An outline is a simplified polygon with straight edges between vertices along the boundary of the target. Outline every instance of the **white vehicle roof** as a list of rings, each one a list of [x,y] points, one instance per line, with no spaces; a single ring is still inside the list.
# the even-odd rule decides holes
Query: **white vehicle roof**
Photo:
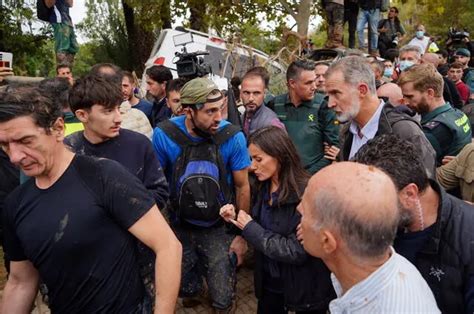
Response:
[[[178,77],[175,63],[178,59],[175,54],[182,51],[183,46],[175,46],[173,38],[174,36],[186,33],[191,33],[194,41],[185,45],[186,49],[188,53],[200,51],[206,51],[210,53],[201,57],[205,63],[210,65],[214,76],[224,77],[229,80],[235,76],[243,77],[247,70],[255,66],[259,66],[266,65],[271,75],[285,73],[285,67],[274,61],[269,62],[269,56],[263,52],[245,45],[229,43],[224,39],[200,32],[188,29],[183,29],[179,30],[173,29],[163,29],[153,47],[150,57],[145,64],[146,69],[154,65],[163,65],[169,68],[176,79]],[[142,88],[145,88],[145,73],[142,82]]]

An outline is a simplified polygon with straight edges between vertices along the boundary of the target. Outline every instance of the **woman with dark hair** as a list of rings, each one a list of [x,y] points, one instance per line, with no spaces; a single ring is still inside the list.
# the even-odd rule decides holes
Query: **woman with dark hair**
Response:
[[[249,152],[252,159],[251,170],[255,174],[257,181],[253,188],[251,216],[243,211],[236,211],[233,205],[226,205],[221,208],[221,215],[226,221],[231,222],[242,230],[242,235],[255,249],[256,261],[254,273],[255,292],[258,299],[258,314],[266,313],[277,314],[292,311],[299,313],[326,313],[329,303],[334,297],[329,271],[320,259],[313,258],[305,252],[296,235],[296,230],[301,218],[296,209],[309,179],[309,174],[305,171],[297,154],[297,150],[285,131],[275,126],[270,126],[256,131],[249,138]]]
[[[389,10],[387,19],[383,19],[378,23],[379,40],[378,45],[380,56],[385,59],[385,53],[388,49],[392,49],[397,47],[399,42],[401,41],[406,32],[400,21],[398,17],[399,12],[397,7],[391,7]]]

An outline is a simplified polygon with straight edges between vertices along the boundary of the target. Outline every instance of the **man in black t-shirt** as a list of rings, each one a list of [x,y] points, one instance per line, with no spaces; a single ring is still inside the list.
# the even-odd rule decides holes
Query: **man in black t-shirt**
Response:
[[[141,313],[151,311],[138,270],[134,237],[144,243],[156,253],[156,310],[161,313],[172,313],[176,302],[180,280],[181,246],[157,208],[154,200],[138,179],[114,161],[76,155],[63,146],[64,122],[61,116],[61,108],[42,96],[34,89],[24,89],[0,95],[0,144],[14,164],[32,179],[16,189],[6,200],[4,217],[5,239],[5,251],[11,260],[11,271],[3,295],[2,313],[19,313],[28,312],[36,294],[39,278],[48,286],[51,312],[62,313]]]
[[[70,101],[72,110],[84,125],[84,130],[72,134],[65,139],[65,143],[73,149],[78,154],[111,159],[117,161],[140,180],[154,198],[156,203],[160,209],[165,208],[169,193],[167,182],[159,162],[155,154],[150,140],[142,134],[129,130],[120,128],[121,114],[119,109],[122,97],[121,91],[116,84],[98,76],[90,75],[77,80],[70,93]],[[150,295],[155,295],[153,290],[155,257],[152,251],[140,242],[138,246],[140,273]],[[120,129],[115,132],[116,127]]]

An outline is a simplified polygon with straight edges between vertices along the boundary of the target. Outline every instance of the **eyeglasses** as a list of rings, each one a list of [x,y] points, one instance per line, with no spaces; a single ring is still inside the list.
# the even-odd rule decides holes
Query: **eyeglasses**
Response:
[[[393,13],[399,13],[395,11],[395,10],[391,10],[388,12]]]

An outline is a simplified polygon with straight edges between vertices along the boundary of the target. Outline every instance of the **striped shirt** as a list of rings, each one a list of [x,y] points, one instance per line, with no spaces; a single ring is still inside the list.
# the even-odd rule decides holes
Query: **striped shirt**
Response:
[[[417,269],[407,260],[402,256],[396,253],[392,247],[392,255],[382,266],[365,279],[352,287],[343,294],[341,285],[333,274],[330,275],[338,298],[332,301],[329,306],[331,314],[345,313],[440,313],[433,295],[429,287]]]

